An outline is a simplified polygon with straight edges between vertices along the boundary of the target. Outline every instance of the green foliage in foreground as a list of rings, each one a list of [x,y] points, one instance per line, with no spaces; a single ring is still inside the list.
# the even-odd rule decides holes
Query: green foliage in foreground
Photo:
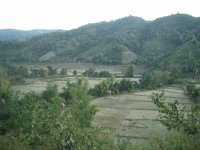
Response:
[[[74,84],[71,88],[72,101],[72,105],[70,109],[71,111],[72,118],[78,123],[78,127],[84,128],[85,127],[91,127],[92,119],[95,114],[96,114],[97,110],[96,106],[92,105],[90,105],[90,96],[86,93],[88,93],[88,84],[87,80],[82,79],[78,79],[76,84]]]
[[[108,133],[106,133],[100,129],[91,127],[91,122],[93,117],[97,110],[95,106],[89,104],[90,99],[87,93],[87,81],[79,78],[70,91],[72,94],[72,104],[69,106],[65,106],[64,100],[62,98],[55,95],[52,96],[50,92],[56,92],[56,89],[53,84],[49,84],[45,93],[46,94],[42,96],[34,93],[29,93],[24,96],[25,97],[19,98],[13,95],[12,91],[6,90],[1,90],[1,93],[7,93],[4,91],[9,91],[7,95],[11,96],[4,96],[4,102],[5,107],[0,109],[0,149],[42,149],[56,149],[77,150],[100,149],[115,149],[112,139],[108,135]]]
[[[199,134],[200,130],[200,109],[198,105],[196,106],[197,105],[192,106],[190,112],[185,113],[184,107],[181,107],[178,102],[179,101],[174,101],[176,102],[166,104],[164,101],[164,93],[163,91],[160,93],[154,93],[151,97],[154,103],[158,108],[158,111],[162,114],[160,118],[161,119],[161,123],[166,126],[169,130],[172,129],[181,130],[187,134]]]
[[[200,108],[197,106],[192,107],[190,112],[185,112],[183,108],[180,108],[180,106],[176,100],[174,103],[168,103],[168,104],[164,102],[164,92],[160,92],[162,93],[154,93],[151,97],[151,98],[161,114],[161,123],[171,130],[171,131],[166,134],[165,136],[161,137],[151,138],[149,142],[135,145],[135,149],[140,150],[171,150],[195,150],[199,149],[200,145],[199,138],[200,140]]]
[[[50,101],[54,99],[58,96],[58,88],[56,84],[52,82],[49,82],[45,91],[42,92],[42,98],[48,101]]]
[[[192,107],[191,112],[185,112],[179,105],[177,101],[173,103],[164,103],[164,93],[153,94],[152,99],[161,114],[161,122],[172,131],[162,137],[151,138],[149,141],[141,144],[133,144],[125,140],[119,140],[116,144],[112,135],[109,135],[109,131],[92,127],[92,119],[97,110],[96,107],[90,104],[90,97],[88,94],[88,84],[86,79],[77,79],[75,83],[69,84],[71,87],[66,88],[70,94],[71,104],[66,105],[65,100],[57,94],[57,88],[53,83],[49,83],[47,88],[41,96],[35,93],[27,93],[24,97],[20,98],[11,90],[9,84],[5,79],[1,78],[0,83],[0,100],[1,104],[0,111],[0,149],[11,150],[27,150],[32,149],[45,150],[65,150],[126,150],[175,150],[179,149],[184,150],[195,150],[200,147],[199,137],[200,139],[200,112],[198,107]],[[106,86],[109,90],[115,88],[114,78],[111,78],[106,81]],[[127,87],[123,85],[129,85],[129,80],[123,80],[121,84],[124,87]]]
[[[175,130],[171,130],[173,131],[169,131],[168,134],[162,137],[154,137],[150,139],[147,143],[138,143],[132,147],[132,149],[137,150],[198,150],[200,146],[200,141],[199,143],[200,135],[200,134],[190,135],[185,134],[182,132],[178,132]]]

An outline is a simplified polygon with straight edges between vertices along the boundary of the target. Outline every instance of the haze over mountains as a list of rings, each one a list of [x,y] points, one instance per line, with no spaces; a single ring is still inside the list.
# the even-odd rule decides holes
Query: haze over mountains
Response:
[[[37,36],[43,34],[57,31],[58,30],[42,29],[41,29],[25,30],[27,31],[23,30],[11,29],[0,29],[0,41],[7,40],[25,40],[34,36]]]
[[[200,19],[186,14],[176,14],[160,18],[153,21],[146,21],[138,17],[129,16],[114,21],[89,24],[73,30],[60,32],[54,32],[37,36],[35,36],[24,41],[19,41],[13,40],[0,42],[0,62],[35,62],[39,61],[62,62],[89,62],[103,64],[116,64],[137,63],[142,64],[167,66],[184,65],[182,64],[188,65],[192,62],[192,65],[198,68],[200,63]],[[0,31],[0,38],[2,36]]]

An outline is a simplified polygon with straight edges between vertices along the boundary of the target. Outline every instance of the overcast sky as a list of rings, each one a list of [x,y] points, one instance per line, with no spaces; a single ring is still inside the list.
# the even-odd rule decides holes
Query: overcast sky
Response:
[[[73,29],[85,24],[103,21],[108,21],[117,19],[122,17],[131,15],[141,17],[146,20],[153,20],[156,18],[172,14],[181,13],[186,13],[198,17],[200,16],[200,0],[0,0],[0,28],[11,28],[28,30],[29,29]]]

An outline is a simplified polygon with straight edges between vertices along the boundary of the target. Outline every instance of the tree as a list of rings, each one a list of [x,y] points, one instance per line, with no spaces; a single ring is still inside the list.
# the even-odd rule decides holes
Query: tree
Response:
[[[51,76],[58,74],[57,73],[57,69],[55,68],[54,70],[54,68],[50,66],[46,67],[48,68],[48,75]]]
[[[97,71],[96,73],[94,68],[90,68],[88,69],[84,72],[82,74],[83,76],[92,77],[97,77],[98,76],[98,72]]]
[[[5,96],[8,90],[9,92],[10,89],[10,83],[4,78],[0,77],[0,100],[4,98],[5,98]]]
[[[134,86],[133,82],[129,80],[123,79],[119,82],[119,86],[118,89],[119,87],[119,92],[131,92],[133,90]]]
[[[66,87],[63,87],[63,90],[60,94],[61,97],[64,98],[65,102],[65,104],[69,105],[70,103],[71,105],[72,99],[71,89],[73,85],[73,83],[70,83],[70,81],[68,79]]]
[[[96,106],[92,105],[90,105],[90,101],[91,99],[89,95],[88,97],[88,83],[86,79],[81,78],[77,78],[77,79],[76,83],[72,86],[70,90],[72,97],[72,104],[71,111],[73,119],[75,119],[81,128],[86,127],[90,127],[92,122],[92,119],[94,115],[97,111],[97,110]]]
[[[34,77],[40,77],[40,73],[38,68],[32,68],[31,71],[31,76]]]
[[[10,120],[12,113],[12,105],[14,100],[17,101],[18,99],[18,93],[14,93],[10,86],[10,83],[4,78],[0,78],[0,135],[2,134],[6,134],[8,131],[14,127],[13,123]]]
[[[100,97],[108,95],[114,95],[125,92],[129,93],[130,92],[134,89],[135,85],[135,82],[130,81],[132,80],[123,79],[120,81],[116,81],[114,77],[112,75],[111,77],[105,80],[104,80],[98,84],[95,85],[94,88],[90,89],[89,92],[90,95]]]
[[[187,134],[199,134],[200,130],[200,109],[198,105],[197,106],[195,105],[191,107],[191,111],[187,113],[185,112],[184,107],[181,107],[178,102],[179,101],[172,102],[174,103],[169,103],[165,104],[164,99],[164,93],[163,91],[160,93],[153,93],[151,96],[151,98],[154,103],[158,108],[158,110],[161,114],[160,120],[161,118],[161,123],[166,126],[169,130],[172,129],[174,129],[178,131],[182,131]]]
[[[77,76],[77,71],[75,69],[73,72],[74,77],[75,76]]]
[[[134,73],[133,75],[134,72],[134,68],[132,64],[129,64],[126,68],[124,74],[125,77],[133,77]]]
[[[48,82],[48,84],[46,90],[42,92],[42,98],[46,100],[50,101],[56,97],[58,96],[58,89],[56,84],[52,82]]]
[[[47,77],[48,75],[48,70],[47,70],[43,68],[39,68],[38,73],[40,77]]]
[[[86,79],[78,78],[75,83],[70,84],[70,90],[72,102],[71,105],[64,106],[64,102],[63,98],[56,96],[49,96],[49,95],[42,97],[41,94],[37,94],[33,92],[25,94],[25,97],[15,97],[12,93],[12,91],[8,94],[5,95],[6,109],[6,113],[0,109],[0,149],[14,149],[18,150],[23,149],[62,149],[71,150],[102,149],[116,149],[113,143],[113,139],[110,139],[107,132],[102,132],[102,129],[96,128],[91,126],[92,120],[97,110],[95,106],[90,104],[91,97],[87,94],[88,92],[88,84]],[[55,90],[55,84],[49,84],[48,88],[47,86],[48,91]],[[50,97],[51,101],[48,101]]]
[[[108,78],[112,76],[112,75],[109,71],[103,70],[105,71],[100,71],[99,73],[99,77],[108,77]]]
[[[169,84],[173,83],[174,79],[173,75],[171,75],[173,74],[167,71],[163,71],[156,70],[146,73],[143,74],[141,80],[140,79],[140,84],[141,88],[151,89],[155,89],[160,88],[165,85],[169,85]]]
[[[19,66],[21,67],[8,66],[7,69],[8,76],[21,77],[28,77],[29,76],[29,72],[27,68],[25,67]]]
[[[2,78],[6,77],[6,72],[4,68],[0,67],[0,78],[1,78],[4,77]]]
[[[109,79],[105,80],[104,80],[100,83],[95,85],[94,88],[90,89],[89,93],[93,96],[95,96],[100,97],[105,96],[109,94],[109,91],[112,91],[110,89],[112,88],[111,81],[110,83]]]
[[[67,69],[66,68],[62,68],[61,72],[60,73],[61,76],[63,77],[67,75]]]
[[[187,93],[196,103],[199,99],[200,95],[200,88],[196,87],[195,84],[188,84],[186,87]]]

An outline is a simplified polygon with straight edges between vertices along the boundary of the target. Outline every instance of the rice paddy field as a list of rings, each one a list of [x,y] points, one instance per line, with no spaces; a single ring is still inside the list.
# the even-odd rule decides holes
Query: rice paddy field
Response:
[[[123,94],[121,95],[98,98],[92,101],[92,104],[96,105],[99,110],[94,118],[93,125],[95,126],[113,128],[114,134],[117,138],[127,138],[134,142],[148,139],[153,136],[161,136],[166,133],[167,129],[159,122],[159,113],[157,109],[150,98],[151,94],[157,92],[161,91],[150,90],[152,91],[140,91],[128,94]],[[191,103],[181,88],[168,87],[164,89],[166,102],[173,102],[176,100],[181,104],[186,106],[186,110],[189,110]]]
[[[150,90],[146,91],[136,91],[132,93],[103,97],[94,99],[91,103],[97,106],[98,110],[99,110],[96,114],[93,121],[93,126],[107,128],[111,129],[116,138],[127,138],[134,142],[139,141],[143,141],[148,139],[153,136],[161,136],[166,133],[167,129],[159,122],[159,113],[156,107],[150,98],[151,94],[157,92],[161,92],[154,90]],[[63,87],[65,87],[68,80],[73,81],[76,79],[72,77],[68,77],[64,78],[40,79],[27,79],[27,84],[23,85],[13,86],[14,90],[19,90],[21,94],[23,94],[32,91],[39,93],[45,89],[49,80],[54,81],[58,86],[59,93],[61,92]],[[165,95],[165,102],[173,102],[176,100],[181,104],[186,106],[186,110],[190,110],[189,109],[191,105],[191,102],[188,97],[184,93],[182,86],[175,86],[173,87],[168,87],[164,89]],[[89,87],[92,87],[106,78],[88,78]],[[140,78],[133,78],[130,80],[138,81]],[[117,80],[121,80],[119,77]]]

